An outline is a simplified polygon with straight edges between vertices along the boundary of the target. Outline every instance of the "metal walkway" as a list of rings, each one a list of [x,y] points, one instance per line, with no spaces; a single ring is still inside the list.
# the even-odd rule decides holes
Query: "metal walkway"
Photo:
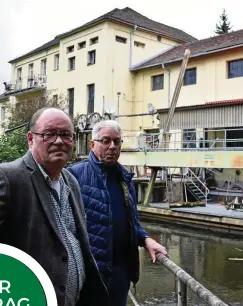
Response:
[[[202,207],[198,206],[189,208],[187,207],[173,208],[171,208],[171,211],[180,211],[187,212],[191,214],[205,214],[214,216],[219,217],[229,217],[237,219],[242,219],[243,221],[243,211],[227,210],[223,205],[208,203],[207,205]],[[150,205],[148,206],[155,208],[168,209],[168,203],[150,203]]]

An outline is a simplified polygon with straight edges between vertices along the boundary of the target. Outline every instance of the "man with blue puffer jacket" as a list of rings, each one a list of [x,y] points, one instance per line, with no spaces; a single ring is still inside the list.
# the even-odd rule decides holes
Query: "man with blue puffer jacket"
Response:
[[[94,127],[92,133],[92,139],[90,143],[91,149],[88,159],[69,166],[68,169],[77,179],[81,189],[87,220],[87,227],[91,250],[96,261],[104,282],[108,289],[110,296],[110,306],[125,306],[131,281],[134,285],[138,282],[139,276],[139,259],[138,246],[144,246],[151,256],[154,263],[156,259],[156,253],[160,252],[165,255],[167,255],[165,248],[149,237],[140,224],[137,211],[135,189],[132,180],[133,174],[128,172],[122,165],[118,163],[122,143],[121,136],[121,127],[117,121],[109,120],[98,122]]]

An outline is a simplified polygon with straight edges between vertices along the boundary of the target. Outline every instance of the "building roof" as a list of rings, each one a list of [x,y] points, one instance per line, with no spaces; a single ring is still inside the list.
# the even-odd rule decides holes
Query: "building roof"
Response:
[[[201,104],[186,106],[177,107],[176,106],[175,111],[185,111],[199,109],[209,108],[222,107],[236,105],[242,105],[243,103],[243,98],[239,98],[241,99],[222,100],[218,101],[206,102],[205,104]],[[165,108],[161,109],[158,109],[157,112],[160,113],[168,113],[169,108]]]
[[[201,40],[199,40],[192,42],[186,43],[173,47],[157,56],[156,56],[133,67],[132,70],[134,71],[151,67],[160,66],[158,65],[180,61],[183,59],[184,53],[186,49],[190,49],[191,53],[190,58],[197,57],[226,50],[226,49],[230,49],[238,47],[243,46],[243,29],[237,31],[222,35],[220,35]]]
[[[57,45],[59,45],[60,41],[60,38],[56,38],[52,40],[33,50],[21,56],[9,61],[9,63],[13,63],[17,61],[21,60],[34,54],[53,47]]]
[[[74,32],[79,31],[86,27],[98,22],[106,20],[116,21],[130,25],[135,26],[136,24],[138,28],[148,30],[176,40],[180,42],[189,42],[197,40],[196,38],[179,29],[171,27],[161,23],[154,21],[139,13],[128,7],[122,9],[115,9],[83,25],[68,32],[58,35],[58,37],[61,37],[72,34]]]
[[[60,40],[65,37],[71,35],[95,24],[108,20],[115,21],[132,26],[137,25],[138,29],[141,29],[154,32],[158,34],[175,40],[179,42],[191,42],[197,40],[194,37],[179,29],[172,27],[166,25],[152,20],[135,11],[128,7],[122,9],[117,8],[83,25],[69,31],[56,36],[54,39],[43,45],[19,57],[8,62],[12,63],[16,61],[32,55],[38,52],[42,51],[59,44]]]

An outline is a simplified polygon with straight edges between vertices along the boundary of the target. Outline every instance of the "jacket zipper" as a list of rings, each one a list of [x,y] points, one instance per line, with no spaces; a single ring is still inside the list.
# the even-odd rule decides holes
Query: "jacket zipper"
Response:
[[[112,223],[112,215],[111,206],[111,202],[107,186],[107,175],[105,174],[103,174],[104,180],[104,185],[106,193],[108,200],[109,212],[108,210],[109,216],[109,241],[108,252],[109,250],[109,246],[111,251],[110,265],[108,265],[109,271],[112,272],[113,256],[113,240],[112,242],[113,237],[110,234],[110,227]]]

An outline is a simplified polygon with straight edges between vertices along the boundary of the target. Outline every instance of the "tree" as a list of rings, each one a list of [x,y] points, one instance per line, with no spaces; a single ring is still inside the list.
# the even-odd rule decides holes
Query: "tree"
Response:
[[[216,34],[220,35],[230,33],[228,32],[232,29],[232,25],[231,27],[229,20],[228,22],[228,17],[224,8],[222,15],[221,13],[220,18],[219,24],[216,24],[216,28],[215,33]]]
[[[39,109],[45,107],[58,107],[65,110],[67,105],[66,100],[61,95],[56,99],[50,98],[46,95],[42,95],[35,99],[22,101],[13,105],[9,104],[7,107],[7,112],[8,116],[7,123],[4,127],[6,129],[10,129],[11,131],[0,135],[0,162],[11,161],[22,156],[28,150],[27,144],[26,133],[28,130],[28,125],[21,127],[17,129],[13,130],[12,129],[21,125],[29,122],[33,114]]]

